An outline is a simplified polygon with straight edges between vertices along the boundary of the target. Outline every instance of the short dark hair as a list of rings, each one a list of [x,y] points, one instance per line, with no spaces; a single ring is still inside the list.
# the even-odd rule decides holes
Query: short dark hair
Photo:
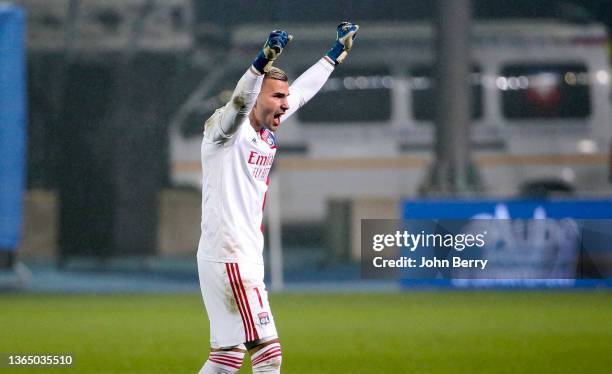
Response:
[[[288,78],[287,74],[281,69],[273,66],[264,74],[264,79],[266,78],[278,80],[286,82],[288,82]]]

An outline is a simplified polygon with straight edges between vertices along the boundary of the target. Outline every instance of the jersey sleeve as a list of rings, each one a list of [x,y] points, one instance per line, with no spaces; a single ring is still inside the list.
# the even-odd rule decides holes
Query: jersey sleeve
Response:
[[[290,87],[290,94],[288,98],[289,108],[285,115],[281,117],[281,121],[284,121],[297,111],[301,107],[307,103],[323,86],[326,82],[334,69],[334,66],[328,62],[325,58],[321,58],[320,60],[298,77]]]
[[[204,129],[204,137],[210,141],[216,143],[223,143],[232,137],[237,131],[240,125],[249,114],[253,107],[260,91],[263,80],[263,75],[258,73],[251,67],[242,76],[232,94],[230,101],[222,107],[216,110],[212,116],[205,122]]]

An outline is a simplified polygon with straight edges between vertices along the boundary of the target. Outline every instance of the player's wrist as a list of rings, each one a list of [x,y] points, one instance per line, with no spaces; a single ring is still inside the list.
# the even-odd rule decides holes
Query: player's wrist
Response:
[[[253,68],[260,74],[264,74],[265,72],[265,67],[269,64],[270,60],[268,58],[267,59],[262,49],[252,63]]]
[[[326,57],[334,63],[334,65],[338,65],[339,63],[338,59],[344,50],[344,45],[343,45],[338,41],[336,41],[329,51],[326,53]]]

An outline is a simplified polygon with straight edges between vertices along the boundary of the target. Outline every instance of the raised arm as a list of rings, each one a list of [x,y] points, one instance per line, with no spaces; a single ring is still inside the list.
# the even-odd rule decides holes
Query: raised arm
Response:
[[[335,66],[343,62],[352,46],[354,39],[360,26],[348,22],[344,22],[337,26],[337,37],[335,43],[325,56],[298,77],[290,87],[290,95],[288,99],[290,109],[286,113],[281,119],[282,122],[287,119],[301,107],[307,103],[324,85],[333,71]]]
[[[204,137],[213,142],[221,143],[231,138],[250,113],[255,103],[261,89],[264,73],[270,67],[272,63],[281,53],[284,48],[291,38],[285,31],[275,30],[269,36],[264,45],[248,70],[246,71],[237,84],[228,103],[224,106],[216,110],[212,116],[205,122],[204,129]]]

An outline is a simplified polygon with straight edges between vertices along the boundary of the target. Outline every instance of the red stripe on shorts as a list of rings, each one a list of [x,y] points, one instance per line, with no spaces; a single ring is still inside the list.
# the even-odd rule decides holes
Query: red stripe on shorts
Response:
[[[233,294],[243,323],[243,327],[245,332],[245,337],[246,341],[250,341],[251,336],[250,335],[250,331],[247,327],[247,320],[245,314],[246,311],[243,308],[242,304],[238,295],[238,290],[237,281],[233,273],[233,269],[232,264],[226,262],[226,268],[230,282]]]
[[[255,287],[255,290],[257,294],[259,303],[261,308],[263,308],[263,304],[261,296],[259,291],[257,287]]]
[[[254,337],[253,340],[257,340],[259,338],[258,335],[253,319],[252,314],[246,293],[242,281],[239,269],[238,264],[234,264],[235,266],[237,276],[239,281],[238,284],[244,298],[247,311],[248,311],[248,318],[250,322],[251,326],[252,329],[254,333]]]

